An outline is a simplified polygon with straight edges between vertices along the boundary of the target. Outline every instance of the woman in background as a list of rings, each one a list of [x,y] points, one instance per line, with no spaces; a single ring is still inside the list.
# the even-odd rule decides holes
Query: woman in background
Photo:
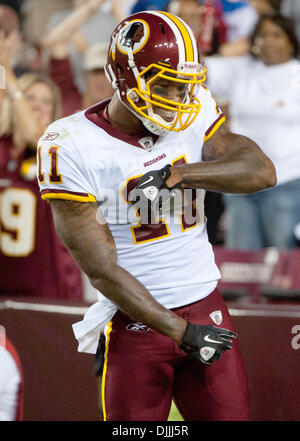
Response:
[[[299,52],[299,45],[292,20],[277,14],[268,14],[261,17],[256,26],[251,39],[251,55],[242,57],[208,57],[205,61],[208,72],[208,86],[218,96],[227,97],[230,107],[230,118],[231,130],[249,137],[257,142],[274,163],[277,173],[277,187],[251,195],[225,195],[226,228],[225,245],[230,248],[239,249],[259,249],[264,247],[293,248],[296,244],[293,231],[300,218],[300,63],[297,59]]]
[[[50,206],[41,199],[36,178],[36,150],[39,139],[49,124],[60,116],[60,95],[56,86],[47,76],[37,73],[27,73],[18,78],[15,75],[10,62],[10,37],[0,30],[0,63],[5,70],[6,88],[1,90],[0,101],[0,239],[0,264],[1,268],[0,289],[0,296],[22,296],[82,300],[82,281],[79,269],[55,233]],[[49,133],[49,149],[54,141],[56,135]]]

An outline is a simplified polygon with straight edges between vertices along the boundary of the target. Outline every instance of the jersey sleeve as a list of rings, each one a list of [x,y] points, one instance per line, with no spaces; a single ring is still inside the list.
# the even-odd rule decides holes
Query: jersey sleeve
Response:
[[[48,127],[46,131],[39,141],[37,151],[37,174],[42,200],[61,199],[85,202],[96,201],[96,192],[92,184],[89,179],[89,174],[85,164],[83,155],[68,130],[56,122]]]
[[[225,121],[225,117],[221,109],[218,105],[215,99],[208,88],[202,84],[199,92],[198,97],[201,104],[200,117],[197,119],[199,127],[204,135],[203,138],[203,143],[205,143],[218,129]]]

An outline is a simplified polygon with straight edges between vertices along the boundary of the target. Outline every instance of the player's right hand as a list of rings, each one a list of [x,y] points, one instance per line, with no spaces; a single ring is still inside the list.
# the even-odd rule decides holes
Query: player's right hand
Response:
[[[177,193],[181,188],[181,182],[172,187],[167,187],[166,182],[171,174],[170,169],[172,165],[167,165],[161,169],[148,172],[143,175],[134,189],[129,194],[128,200],[134,204],[138,204],[140,210],[148,215],[148,211],[153,211],[159,213],[161,213],[163,206],[167,204],[171,199],[175,197]],[[140,214],[141,219],[148,218],[141,213]]]
[[[232,348],[232,339],[236,338],[237,334],[230,330],[210,325],[198,325],[188,322],[186,330],[181,343],[180,348],[186,352],[191,359],[198,360],[207,365],[209,365],[218,360],[225,351]]]

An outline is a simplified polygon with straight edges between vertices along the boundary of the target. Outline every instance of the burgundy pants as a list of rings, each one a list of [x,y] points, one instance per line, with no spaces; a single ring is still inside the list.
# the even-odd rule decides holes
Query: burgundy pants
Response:
[[[117,312],[108,326],[106,344],[106,357],[103,374],[102,391],[102,406],[105,420],[132,421],[167,421],[172,400],[173,399],[185,421],[233,421],[250,419],[250,409],[247,378],[238,343],[238,339],[234,341],[232,349],[225,352],[218,361],[209,366],[199,362],[190,360],[174,341],[140,323],[135,322],[121,312]],[[234,330],[225,302],[217,289],[206,298],[198,302],[172,310],[185,319],[197,324],[207,324],[216,325],[210,316],[212,312],[221,311],[222,321],[218,326]]]

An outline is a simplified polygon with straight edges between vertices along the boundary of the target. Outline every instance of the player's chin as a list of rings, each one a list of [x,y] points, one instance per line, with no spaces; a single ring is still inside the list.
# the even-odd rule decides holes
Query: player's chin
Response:
[[[154,109],[154,113],[158,115],[164,120],[168,123],[172,123],[175,120],[176,116],[176,112],[174,111],[170,111],[165,109],[157,108],[159,107],[155,108]]]

